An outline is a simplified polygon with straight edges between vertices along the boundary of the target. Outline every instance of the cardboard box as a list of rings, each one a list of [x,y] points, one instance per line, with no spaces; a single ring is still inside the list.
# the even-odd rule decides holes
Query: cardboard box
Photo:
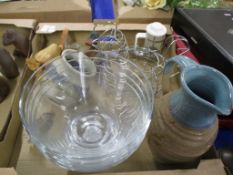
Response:
[[[168,11],[160,10],[162,9],[154,10],[149,10],[145,8],[141,7],[137,7],[125,6],[122,0],[118,0],[117,3],[117,10],[119,23],[145,23],[160,22],[166,24],[170,24],[173,14],[173,10]]]
[[[3,166],[8,166],[12,151],[16,138],[19,126],[20,126],[20,122],[18,112],[19,111],[18,106],[19,96],[21,84],[21,79],[25,61],[24,58],[18,58],[14,57],[15,60],[19,70],[20,74],[17,78],[9,80],[7,81],[10,85],[11,91],[7,98],[1,103],[0,104],[0,167]],[[17,20],[13,19],[9,20],[4,19],[0,19],[0,38],[2,38],[2,36],[6,29],[13,28],[19,30],[17,31],[28,33],[26,34],[31,35],[32,29],[34,29],[35,24],[36,24],[35,20]],[[14,50],[13,46],[4,47],[1,40],[0,45],[0,47],[3,47],[7,49],[11,54],[12,55]]]
[[[221,161],[217,159],[205,160],[200,163],[198,168],[194,168],[189,170],[174,170],[158,171],[158,167],[155,163],[147,142],[145,138],[145,140],[140,147],[129,159],[117,166],[102,174],[109,175],[131,175],[135,174],[158,175],[200,175],[198,174],[207,175],[225,175],[224,169],[223,165]],[[15,148],[11,158],[10,166],[15,166],[18,175],[42,175],[40,174],[49,175],[73,175],[81,173],[71,172],[61,168],[51,162],[44,157],[30,141],[30,140],[24,130],[23,133],[19,132],[17,139]],[[93,24],[87,23],[80,24],[68,23],[39,23],[37,31],[32,43],[33,53],[37,52],[41,47],[40,43],[43,37],[47,41],[46,45],[49,45],[51,43],[59,43],[61,34],[63,29],[68,28],[70,31],[70,33],[76,42],[80,43],[83,49],[87,47],[83,44],[89,36],[90,32],[93,28]],[[136,33],[144,31],[146,24],[139,24],[132,25],[126,24],[122,24],[117,27],[122,30],[127,37],[129,45],[133,45],[134,39]],[[32,72],[25,69],[22,81],[23,82],[27,80],[31,73]],[[175,52],[172,47],[166,55],[173,56]],[[106,28],[101,27],[97,29],[101,31]],[[1,175],[1,168],[0,173]]]
[[[17,142],[11,161],[11,165],[14,165],[14,161],[16,164],[16,170],[19,175],[32,175],[30,174],[39,175],[43,174],[46,175],[56,175],[77,174],[74,172],[70,172],[57,166],[45,158],[30,141],[30,140],[24,130],[23,133],[18,135]],[[61,34],[63,29],[68,28],[73,39],[81,45],[84,50],[86,47],[84,44],[90,34],[90,32],[93,28],[93,24],[87,23],[80,24],[68,23],[40,23],[37,28],[36,34],[32,42],[33,54],[42,48],[40,44],[43,37],[47,41],[46,45],[53,43],[59,43]],[[161,175],[169,173],[172,175],[180,175],[184,174],[188,172],[188,170],[170,171],[157,171],[158,167],[154,162],[152,154],[147,143],[146,138],[145,140],[138,150],[127,160],[119,165],[107,171],[107,174],[146,174],[151,175],[149,174]],[[137,24],[133,25],[125,24],[121,24],[117,27],[122,30],[127,37],[129,45],[134,45],[134,38],[136,33],[144,31],[146,24]],[[212,166],[216,167],[220,167],[219,171],[219,175],[222,175],[220,171],[224,171],[223,166],[219,160],[210,160],[210,161],[201,163],[199,167],[207,166],[208,167]],[[201,167],[201,170],[190,170],[190,174],[199,173],[203,173],[204,171]],[[27,70],[23,81],[27,79],[31,72]],[[174,55],[174,48],[167,53],[170,56]],[[100,32],[106,28],[104,27],[99,27]],[[19,157],[15,156],[19,154]],[[209,171],[206,171],[208,175]]]
[[[71,0],[67,1],[63,0],[40,0],[36,1],[17,1],[0,3],[0,18],[4,18],[31,19],[35,19],[40,22],[91,22],[91,11],[87,0]]]

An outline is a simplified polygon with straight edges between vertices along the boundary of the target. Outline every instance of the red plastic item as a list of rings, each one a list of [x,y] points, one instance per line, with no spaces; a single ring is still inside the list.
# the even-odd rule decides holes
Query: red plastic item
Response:
[[[199,63],[199,62],[198,58],[195,57],[191,51],[188,51],[183,54],[182,53],[185,47],[186,48],[188,49],[188,46],[181,40],[176,40],[176,54],[179,55],[181,54],[190,58],[198,63]],[[174,31],[173,35],[174,39],[177,39],[177,35]]]

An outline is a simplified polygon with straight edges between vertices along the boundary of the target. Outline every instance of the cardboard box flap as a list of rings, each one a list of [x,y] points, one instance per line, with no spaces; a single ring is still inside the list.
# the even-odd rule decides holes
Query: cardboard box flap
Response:
[[[0,19],[0,24],[13,25],[16,27],[28,28],[32,29],[34,28],[36,24],[36,20],[32,19]]]
[[[113,173],[104,173],[100,175],[226,175],[226,173],[224,169],[224,166],[221,160],[217,159],[212,159],[214,160],[207,160],[201,161],[200,165],[199,165],[198,169],[180,170],[171,170],[153,171],[143,171],[135,172]]]
[[[36,33],[39,34],[50,34],[55,32],[65,30],[63,29],[68,29],[71,31],[92,31],[94,28],[94,24],[92,23],[39,23],[38,26]],[[116,27],[121,30],[145,30],[147,24],[129,24],[124,23],[116,25],[118,26]],[[98,31],[102,31],[110,28],[115,26],[109,25],[100,25],[95,29]],[[169,25],[165,25],[168,29],[168,34],[171,34],[171,30]]]
[[[17,174],[13,168],[0,168],[0,175],[17,175]]]
[[[15,94],[16,89],[17,91],[17,86],[18,86],[21,75],[18,76],[18,77],[12,80],[8,80],[8,83],[10,87],[10,93],[2,103],[1,101],[0,108],[0,143],[4,138],[8,128],[8,125],[11,119],[11,108],[14,100]],[[15,60],[18,66],[19,71],[21,72],[24,66],[24,60],[16,59],[18,60]],[[1,72],[0,75],[1,76],[2,76]]]
[[[9,121],[11,118],[11,108],[14,100],[15,92],[17,88],[18,82],[19,84],[20,74],[17,78],[13,79],[8,79],[7,81],[10,87],[10,93],[2,103],[1,101],[0,108],[0,140],[1,142],[4,138],[6,130],[7,126],[8,128]],[[32,29],[34,29],[37,21],[29,19],[25,20],[13,19],[7,20],[9,19],[0,19],[0,36],[1,38],[6,29],[10,28],[14,28],[21,32],[27,33],[30,36]],[[1,40],[0,47],[4,48],[10,53],[12,57],[15,61],[18,67],[19,72],[23,70],[24,64],[24,59],[16,59],[13,54],[14,50],[14,46],[10,45],[11,46],[3,46],[2,42]],[[0,76],[4,77],[2,73],[0,71]]]
[[[44,11],[42,12],[60,11],[64,11],[68,10],[70,11],[74,10],[85,9],[89,10],[90,9],[89,2],[85,0],[83,0],[80,4],[80,0],[70,0],[66,2],[62,0],[44,0],[42,1],[21,1],[11,2],[1,3],[0,6],[1,10],[4,10],[0,13],[8,12],[6,13],[16,13],[35,12],[39,12]]]
[[[26,36],[31,37],[32,32],[35,28],[36,22],[35,20],[28,20],[9,19],[11,20],[5,19],[0,19],[0,36],[1,40],[0,43],[0,47],[6,49],[14,60],[17,65],[20,74],[13,79],[8,79],[0,73],[0,77],[1,76],[5,77],[10,87],[10,92],[6,98],[1,102],[0,107],[0,166],[6,166],[8,165],[17,134],[18,129],[20,125],[19,116],[13,115],[13,104],[16,103],[18,107],[18,99],[16,99],[17,93],[20,88],[22,72],[25,65],[25,60],[23,55],[17,54],[15,46],[11,45],[5,46],[3,45],[2,38],[7,29],[14,29],[19,32]]]
[[[44,22],[91,22],[91,11],[88,0],[71,0],[67,1],[61,0],[39,0],[27,1],[23,0],[25,1],[16,1],[12,2],[0,3],[0,18],[5,18],[12,19],[10,18],[25,19],[36,19],[37,21]]]

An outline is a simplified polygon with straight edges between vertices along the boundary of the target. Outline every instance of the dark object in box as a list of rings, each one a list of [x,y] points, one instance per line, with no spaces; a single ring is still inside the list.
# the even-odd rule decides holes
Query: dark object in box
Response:
[[[172,26],[177,33],[183,35],[189,40],[192,52],[198,57],[201,64],[205,64],[216,68],[225,74],[231,81],[233,84],[233,11],[226,9],[188,9],[176,8],[172,21]]]

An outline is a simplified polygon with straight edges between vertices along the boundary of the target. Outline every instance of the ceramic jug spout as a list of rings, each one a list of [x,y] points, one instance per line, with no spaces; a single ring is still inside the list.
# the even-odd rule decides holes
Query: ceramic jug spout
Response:
[[[224,115],[228,115],[231,113],[233,105],[232,102],[232,87],[231,83],[225,75],[213,68],[206,66],[201,66],[197,65],[191,67],[188,69],[184,69],[181,75],[180,79],[182,87],[175,93],[171,97],[170,105],[171,111],[178,120],[190,127],[197,128],[204,128],[209,126],[213,124],[216,119],[218,114]],[[179,107],[180,104],[183,107]]]
[[[188,86],[193,93],[202,100],[203,104],[205,104],[214,110],[215,110],[217,114],[225,115],[229,115],[232,111],[233,103],[232,88],[233,90],[232,85],[228,78],[223,74],[215,69],[212,68],[207,66],[198,66],[185,71],[184,72],[186,77],[190,76],[191,80],[188,80]]]

